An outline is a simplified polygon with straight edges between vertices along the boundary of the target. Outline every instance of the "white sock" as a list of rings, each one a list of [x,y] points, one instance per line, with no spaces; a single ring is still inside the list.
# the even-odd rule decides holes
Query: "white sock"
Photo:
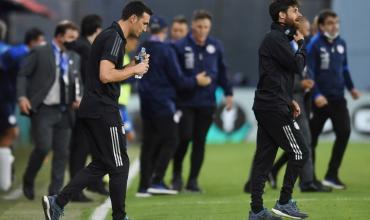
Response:
[[[6,191],[10,189],[12,182],[12,164],[14,160],[14,158],[9,147],[0,147],[0,190],[2,191]]]

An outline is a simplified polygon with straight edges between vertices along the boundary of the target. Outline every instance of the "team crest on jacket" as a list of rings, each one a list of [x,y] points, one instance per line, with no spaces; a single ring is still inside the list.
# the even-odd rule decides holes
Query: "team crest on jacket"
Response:
[[[295,129],[299,130],[300,128],[297,122],[297,120],[296,122],[294,119],[293,124],[295,128]]]
[[[341,54],[343,54],[345,50],[343,45],[339,45],[341,44],[337,45],[337,51]]]
[[[207,45],[206,49],[209,54],[211,54],[215,53],[216,49],[214,45],[210,44],[208,45]]]

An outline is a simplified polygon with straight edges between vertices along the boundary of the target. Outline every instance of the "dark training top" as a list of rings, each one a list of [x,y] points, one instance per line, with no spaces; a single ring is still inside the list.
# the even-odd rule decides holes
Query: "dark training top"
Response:
[[[253,110],[285,111],[283,112],[290,111],[290,107],[293,99],[294,74],[301,74],[305,66],[306,52],[304,48],[304,40],[298,42],[299,46],[298,50],[294,53],[290,43],[291,40],[286,33],[287,28],[274,22],[271,27],[271,31],[267,33],[259,49],[259,79],[255,95]]]
[[[112,26],[106,29],[97,36],[92,46],[87,67],[84,95],[81,102],[79,110],[79,116],[83,118],[98,118],[105,112],[118,112],[118,100],[120,93],[120,82],[107,83],[105,84],[100,81],[99,73],[100,71],[100,61],[104,60],[108,60],[115,64],[115,69],[123,69],[123,59],[125,51],[126,40],[122,31],[118,23],[117,22],[113,22]]]

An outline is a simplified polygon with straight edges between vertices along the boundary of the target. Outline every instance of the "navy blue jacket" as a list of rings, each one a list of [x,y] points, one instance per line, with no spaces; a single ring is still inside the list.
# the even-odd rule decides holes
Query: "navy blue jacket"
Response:
[[[350,74],[347,61],[347,49],[345,41],[342,38],[338,37],[330,44],[324,35],[320,33],[313,37],[307,47],[308,53],[307,63],[308,67],[308,73],[315,82],[315,85],[313,89],[313,99],[320,95],[324,96],[329,100],[336,100],[344,98],[344,94],[345,86],[350,92],[354,87]]]
[[[146,118],[154,116],[155,117],[173,115],[176,110],[176,104],[177,90],[196,89],[197,84],[195,76],[189,77],[185,77],[181,72],[174,50],[168,43],[152,40],[148,40],[142,44],[140,48],[145,46],[147,54],[150,54],[149,69],[148,73],[143,76],[143,78],[139,80],[139,92],[142,117]]]
[[[204,46],[197,45],[192,36],[190,32],[186,37],[178,41],[173,44],[183,73],[186,76],[195,76],[204,70],[212,79],[212,83],[208,86],[204,87],[197,87],[190,92],[188,91],[179,93],[178,102],[178,106],[216,106],[215,91],[217,86],[221,86],[223,89],[226,96],[232,95],[232,88],[227,76],[226,67],[224,59],[224,50],[220,41],[212,37],[208,37]]]
[[[25,56],[29,53],[29,48],[24,44],[20,44],[9,49],[4,53],[0,57],[4,72],[2,76],[0,76],[1,80],[0,81],[0,100],[11,102],[13,103],[16,102],[16,82],[17,74],[19,70],[21,62]]]

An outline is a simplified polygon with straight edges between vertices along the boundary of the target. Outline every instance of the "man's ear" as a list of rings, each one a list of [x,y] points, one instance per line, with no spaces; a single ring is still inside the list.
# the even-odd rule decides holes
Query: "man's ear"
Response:
[[[136,23],[138,19],[138,17],[134,14],[132,15],[131,15],[129,19],[131,23]]]
[[[285,20],[287,16],[287,14],[285,12],[281,11],[279,13],[279,20],[282,19],[284,19]]]

